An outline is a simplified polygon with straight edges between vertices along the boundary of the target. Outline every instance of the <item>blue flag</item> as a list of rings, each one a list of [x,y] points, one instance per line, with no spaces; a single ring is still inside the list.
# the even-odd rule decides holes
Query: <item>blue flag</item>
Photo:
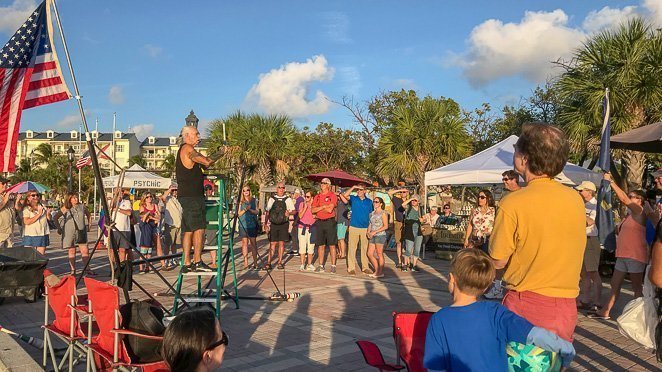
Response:
[[[614,252],[616,248],[616,243],[614,223],[614,215],[612,207],[612,196],[610,183],[603,179],[598,190],[597,205],[597,216],[596,225],[598,229],[599,239],[602,246],[609,252]],[[599,157],[597,165],[604,172],[609,172],[611,160],[610,147],[610,110],[608,94],[607,88],[603,102],[603,109],[604,113]]]

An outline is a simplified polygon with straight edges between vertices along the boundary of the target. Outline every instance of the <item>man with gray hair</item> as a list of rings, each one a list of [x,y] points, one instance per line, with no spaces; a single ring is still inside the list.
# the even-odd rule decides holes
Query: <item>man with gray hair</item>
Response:
[[[178,151],[176,159],[176,175],[178,186],[178,199],[182,207],[182,219],[181,223],[182,243],[184,254],[184,265],[181,273],[196,272],[210,272],[213,270],[201,260],[204,232],[206,225],[205,215],[204,180],[202,169],[210,166],[220,157],[220,153],[212,158],[201,154],[194,148],[200,141],[200,134],[197,128],[192,126],[183,126],[181,134],[183,142]],[[191,263],[190,253],[192,245],[194,249],[193,263]]]

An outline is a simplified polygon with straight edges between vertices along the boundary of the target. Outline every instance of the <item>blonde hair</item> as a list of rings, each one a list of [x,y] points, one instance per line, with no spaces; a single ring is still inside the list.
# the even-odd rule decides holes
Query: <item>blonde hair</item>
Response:
[[[496,271],[491,259],[488,255],[479,249],[468,248],[460,251],[453,259],[451,265],[451,272],[454,276],[456,285],[461,292],[468,295],[479,296],[484,293],[494,280]]]

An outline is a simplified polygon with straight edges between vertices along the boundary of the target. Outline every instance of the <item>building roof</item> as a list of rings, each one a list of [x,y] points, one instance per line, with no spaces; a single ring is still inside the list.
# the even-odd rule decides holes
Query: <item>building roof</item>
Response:
[[[149,136],[142,141],[140,145],[141,147],[148,146],[162,147],[171,146],[170,139],[170,137],[154,137],[154,143],[149,143]],[[178,144],[176,143],[176,141],[174,145]]]
[[[71,133],[69,132],[57,133],[59,132],[53,132],[53,137],[49,139],[47,136],[47,132],[39,132],[33,131],[33,137],[30,139],[36,139],[56,141],[63,142],[77,142],[81,139],[77,138],[71,138]],[[105,142],[112,142],[113,138],[113,133],[105,133],[99,132],[99,136],[96,141]],[[129,139],[136,138],[135,133],[122,133],[121,139]],[[27,139],[26,132],[19,132],[19,140],[23,140]],[[84,133],[78,133],[84,139]]]

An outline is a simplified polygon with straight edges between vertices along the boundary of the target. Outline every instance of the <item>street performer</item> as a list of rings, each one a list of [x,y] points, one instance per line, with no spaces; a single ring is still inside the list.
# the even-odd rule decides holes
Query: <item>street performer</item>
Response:
[[[183,142],[178,151],[176,161],[176,175],[178,186],[178,199],[182,207],[182,220],[181,224],[184,265],[181,269],[182,273],[195,272],[209,272],[213,270],[201,260],[203,245],[204,232],[206,227],[205,213],[204,180],[202,169],[210,166],[221,156],[222,152],[210,157],[205,156],[196,151],[195,146],[200,142],[200,134],[197,128],[193,126],[184,126],[181,131]],[[190,253],[192,244],[194,248],[193,264],[191,262]]]

